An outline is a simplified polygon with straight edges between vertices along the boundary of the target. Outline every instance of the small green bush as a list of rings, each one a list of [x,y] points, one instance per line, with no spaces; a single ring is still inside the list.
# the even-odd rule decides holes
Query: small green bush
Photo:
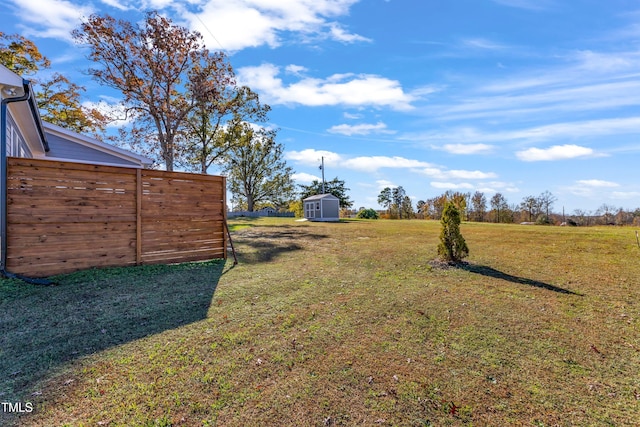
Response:
[[[444,207],[441,221],[442,227],[440,237],[440,243],[438,247],[438,254],[444,262],[456,263],[460,261],[469,254],[469,250],[465,240],[460,231],[459,226],[461,222],[460,212],[456,206],[449,200]]]
[[[370,208],[368,209],[364,209],[358,212],[357,217],[357,218],[362,219],[379,219],[379,215],[375,209]]]

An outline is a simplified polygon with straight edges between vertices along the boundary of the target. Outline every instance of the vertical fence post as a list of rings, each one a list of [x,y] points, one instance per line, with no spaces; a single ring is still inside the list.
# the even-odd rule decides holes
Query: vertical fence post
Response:
[[[229,243],[227,239],[230,238],[227,225],[227,211],[226,202],[227,204],[226,195],[226,177],[222,175],[220,182],[222,194],[222,218],[223,224],[222,228],[223,240],[223,258],[226,260],[228,256],[228,245]]]
[[[142,209],[142,197],[143,193],[142,180],[142,171],[138,168],[136,171],[136,265],[140,265],[142,262],[142,215],[141,217]]]

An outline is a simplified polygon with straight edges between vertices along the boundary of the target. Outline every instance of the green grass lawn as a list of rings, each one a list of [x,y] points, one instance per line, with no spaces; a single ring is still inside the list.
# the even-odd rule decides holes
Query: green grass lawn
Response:
[[[40,287],[7,280],[0,281],[0,394],[0,401],[33,403],[33,412],[15,419],[3,414],[0,422],[29,426],[272,426],[395,425],[406,426],[487,425],[562,426],[585,425],[633,426],[640,418],[640,254],[633,228],[573,228],[465,223],[460,227],[470,249],[469,264],[460,268],[434,268],[440,224],[433,221],[347,221],[339,223],[310,223],[281,218],[252,220],[238,219],[230,223],[240,263],[234,267],[231,261],[99,270],[55,277],[56,287]]]

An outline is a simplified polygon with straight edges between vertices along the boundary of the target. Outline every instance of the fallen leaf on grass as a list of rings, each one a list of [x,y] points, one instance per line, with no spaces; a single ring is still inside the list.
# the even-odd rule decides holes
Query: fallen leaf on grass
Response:
[[[601,351],[595,346],[596,345],[591,344],[590,345],[591,350],[598,354],[602,355]]]

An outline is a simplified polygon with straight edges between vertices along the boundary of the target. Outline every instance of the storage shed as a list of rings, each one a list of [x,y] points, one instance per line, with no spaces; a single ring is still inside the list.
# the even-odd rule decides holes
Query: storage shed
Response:
[[[331,194],[320,194],[318,195],[311,196],[303,200],[304,206],[304,214],[306,219],[313,221],[339,221],[339,198]]]

